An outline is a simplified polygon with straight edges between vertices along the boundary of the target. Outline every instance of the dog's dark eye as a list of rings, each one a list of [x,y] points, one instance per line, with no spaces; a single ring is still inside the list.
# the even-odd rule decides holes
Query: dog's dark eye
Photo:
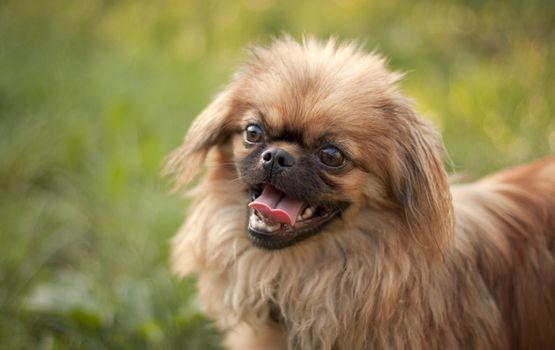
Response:
[[[325,165],[331,167],[339,167],[343,165],[345,161],[345,158],[342,152],[336,147],[332,146],[327,147],[320,150],[318,155],[321,162]]]
[[[261,141],[263,136],[263,132],[261,128],[255,124],[251,124],[246,127],[246,128],[244,132],[244,140],[248,143],[257,143]]]

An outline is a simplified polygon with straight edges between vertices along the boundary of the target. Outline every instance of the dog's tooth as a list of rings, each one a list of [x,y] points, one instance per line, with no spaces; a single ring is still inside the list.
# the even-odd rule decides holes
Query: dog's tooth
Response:
[[[273,232],[278,230],[282,227],[280,223],[269,224],[267,223],[259,217],[255,211],[253,211],[249,218],[249,226],[252,228],[268,232]]]
[[[259,229],[265,229],[265,226],[263,222],[259,221],[255,221],[253,225],[254,228]]]
[[[249,225],[253,227],[255,227],[257,224],[259,220],[255,214],[254,213],[252,214],[251,215],[249,219]]]
[[[302,214],[302,218],[305,219],[313,215],[314,211],[314,209],[311,205],[304,210]]]

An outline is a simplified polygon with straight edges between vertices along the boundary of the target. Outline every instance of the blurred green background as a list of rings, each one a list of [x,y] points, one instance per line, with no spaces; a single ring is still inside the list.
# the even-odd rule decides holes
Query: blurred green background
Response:
[[[555,153],[555,1],[404,2],[392,0],[366,2],[353,0],[323,1],[255,1],[20,1],[2,0],[0,6],[0,349],[217,349],[220,338],[198,311],[191,280],[177,282],[168,272],[168,242],[182,220],[186,202],[168,193],[169,183],[158,174],[164,155],[178,145],[190,122],[228,78],[236,65],[245,57],[242,47],[251,42],[267,43],[272,35],[288,32],[299,38],[302,33],[362,40],[367,49],[376,49],[390,58],[392,68],[408,72],[402,88],[417,101],[417,109],[442,130],[456,170],[471,179],[492,170]]]

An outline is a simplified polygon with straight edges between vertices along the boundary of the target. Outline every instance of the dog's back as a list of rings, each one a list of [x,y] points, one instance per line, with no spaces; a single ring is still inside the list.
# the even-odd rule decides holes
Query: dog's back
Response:
[[[467,268],[477,271],[485,287],[483,292],[490,295],[489,300],[494,301],[505,326],[499,335],[508,340],[510,348],[527,349],[546,349],[555,347],[555,156],[523,166],[497,173],[473,184],[452,187],[456,219],[457,255],[473,258],[474,265]]]

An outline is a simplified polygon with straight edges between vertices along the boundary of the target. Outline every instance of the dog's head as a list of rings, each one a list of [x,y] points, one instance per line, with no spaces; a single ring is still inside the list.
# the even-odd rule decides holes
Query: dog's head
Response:
[[[406,227],[407,239],[414,239],[423,246],[437,247],[448,238],[452,223],[450,198],[446,176],[440,157],[442,148],[440,139],[430,127],[416,116],[409,102],[398,90],[396,84],[401,75],[387,70],[384,59],[374,54],[364,54],[353,44],[337,45],[332,39],[324,44],[310,38],[299,44],[288,37],[274,42],[269,48],[254,48],[249,62],[242,67],[229,84],[197,118],[191,127],[182,146],[169,157],[168,167],[177,174],[177,184],[184,187],[202,166],[206,154],[213,148],[219,149],[226,159],[222,160],[222,167],[234,163],[233,179],[239,178],[244,191],[244,206],[248,207],[249,219],[244,231],[256,246],[271,249],[284,248],[329,228],[341,229],[343,220],[354,220],[371,212],[393,215]],[[219,168],[211,167],[209,171],[217,173]]]

